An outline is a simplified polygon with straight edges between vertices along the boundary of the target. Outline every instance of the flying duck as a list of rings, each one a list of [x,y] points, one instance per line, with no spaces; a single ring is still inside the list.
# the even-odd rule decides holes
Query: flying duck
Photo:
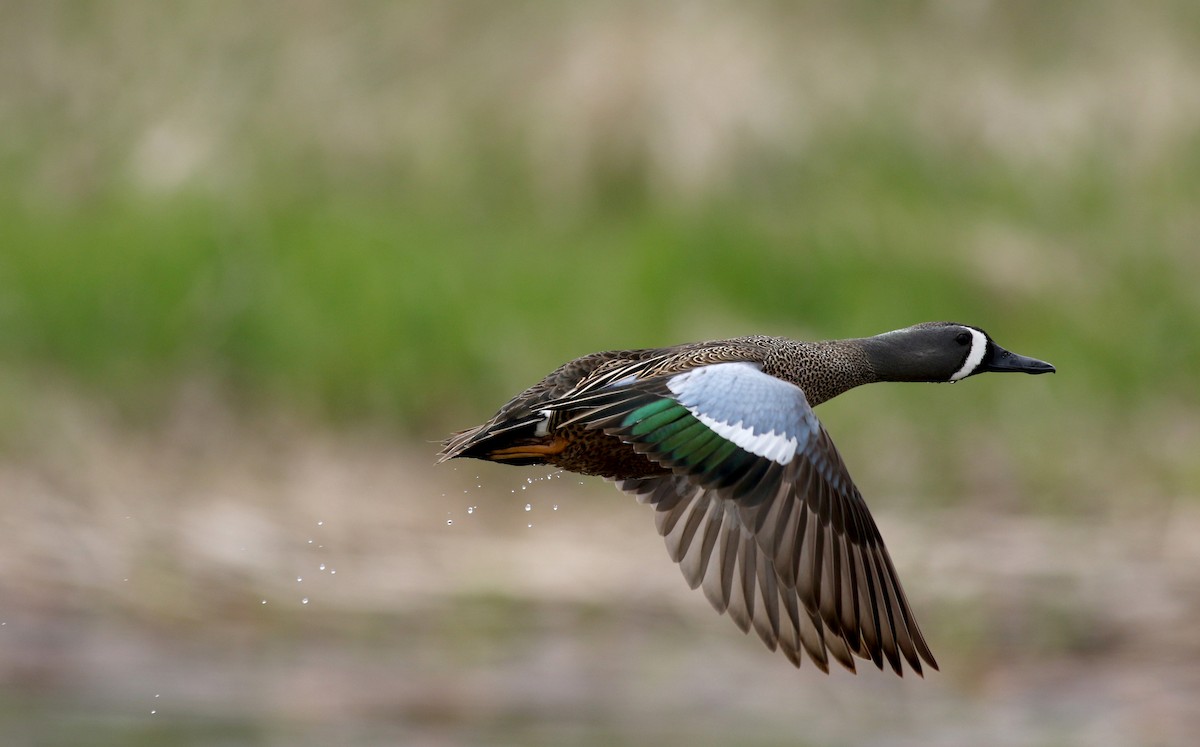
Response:
[[[661,348],[599,352],[566,363],[504,405],[489,421],[445,439],[439,461],[467,457],[514,465],[550,464],[571,472],[605,477],[655,510],[656,527],[692,589],[700,587],[712,605],[747,633],[752,627],[770,650],[778,649],[798,668],[804,653],[826,673],[830,656],[852,672],[858,657],[903,675],[902,659],[918,674],[938,666],[919,628],[875,521],[828,433],[812,408],[854,387],[878,381],[956,382],[982,372],[1054,373],[1052,364],[1003,350],[980,328],[951,322],[929,322],[870,337],[809,342],[766,336],[751,336]]]

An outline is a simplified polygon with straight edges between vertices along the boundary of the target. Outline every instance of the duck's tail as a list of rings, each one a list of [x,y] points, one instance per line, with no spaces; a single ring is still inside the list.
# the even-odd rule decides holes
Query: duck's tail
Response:
[[[454,458],[473,458],[515,465],[530,465],[547,463],[547,458],[561,451],[565,444],[547,434],[548,412],[536,412],[517,419],[494,420],[475,427],[454,433],[445,439],[438,460],[438,464]]]

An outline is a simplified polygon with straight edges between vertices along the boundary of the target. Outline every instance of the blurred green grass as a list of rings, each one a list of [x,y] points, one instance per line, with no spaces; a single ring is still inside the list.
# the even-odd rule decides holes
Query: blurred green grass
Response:
[[[0,169],[0,335],[11,428],[20,429],[23,389],[51,381],[113,403],[135,423],[161,418],[182,385],[202,381],[250,413],[283,408],[335,422],[371,421],[423,439],[475,421],[559,362],[586,352],[756,332],[820,338],[871,334],[930,318],[981,324],[1012,349],[1052,360],[1061,372],[1052,383],[1005,385],[1052,387],[1052,399],[1000,393],[999,384],[950,401],[960,418],[937,437],[942,446],[962,441],[972,418],[992,419],[1001,407],[1034,432],[1071,412],[1116,438],[1134,412],[1195,411],[1200,345],[1195,206],[1200,200],[1200,130],[1184,125],[1145,124],[1115,99],[1077,105],[1098,118],[1047,144],[953,120],[931,127],[925,118],[952,111],[977,79],[952,69],[916,102],[908,97],[919,74],[887,71],[889,45],[919,42],[960,23],[946,50],[926,49],[931,70],[971,48],[988,74],[1069,100],[1079,69],[1119,70],[1128,60],[1120,47],[1091,49],[1089,33],[1133,27],[1193,64],[1185,3],[1142,12],[1118,5],[989,5],[982,24],[944,16],[925,3],[878,18],[863,5],[832,13],[777,8],[749,13],[748,35],[778,41],[775,22],[812,41],[831,28],[855,44],[878,45],[877,83],[845,82],[862,88],[855,108],[817,97],[806,119],[779,115],[766,136],[735,122],[723,166],[688,181],[654,150],[655,122],[627,122],[627,106],[567,143],[577,164],[554,177],[559,129],[581,126],[569,113],[548,122],[515,113],[544,79],[532,63],[559,55],[572,33],[587,48],[590,16],[521,5],[507,13],[470,4],[449,10],[417,3],[402,11],[370,3],[357,15],[313,8],[281,30],[260,7],[239,35],[221,26],[222,13],[142,9],[102,14],[60,6],[22,6],[5,69],[24,53],[61,62],[40,70],[32,87],[7,86],[9,138]],[[939,405],[946,393],[916,392],[886,406],[911,419]],[[599,39],[645,20],[629,8],[598,16]],[[111,78],[87,69],[85,52],[112,53]],[[172,21],[180,49],[140,32]],[[1023,33],[1043,13],[1062,26],[1062,34]],[[768,58],[803,83],[803,60]],[[637,71],[611,85],[637,101]],[[387,131],[388,123],[416,127],[415,146]],[[385,43],[371,31],[395,20],[396,41]],[[311,101],[308,84],[342,98]],[[1024,431],[1000,430],[1011,451]],[[858,408],[857,427],[869,432],[869,413]],[[521,47],[526,22],[540,30]]]
[[[998,339],[1056,360],[1077,386],[1093,388],[1099,406],[1145,396],[1190,395],[1192,376],[1200,367],[1200,316],[1191,279],[1171,257],[1187,257],[1186,237],[1164,235],[1200,198],[1200,170],[1168,165],[1121,189],[1143,193],[1149,182],[1159,191],[1144,201],[1123,201],[1114,192],[1119,176],[1096,164],[1035,187],[1000,163],[976,164],[907,139],[881,144],[877,133],[863,132],[847,142],[819,148],[830,160],[829,168],[797,176],[795,163],[753,177],[771,194],[764,200],[727,195],[686,211],[666,210],[647,200],[616,210],[594,207],[563,223],[531,206],[513,209],[505,195],[471,192],[452,201],[473,206],[471,217],[446,208],[400,207],[374,193],[348,194],[341,185],[313,198],[276,198],[269,189],[258,206],[230,208],[207,196],[184,195],[160,201],[105,194],[83,207],[60,210],[13,210],[21,202],[14,184],[7,185],[8,248],[0,259],[5,357],[10,365],[47,368],[121,398],[131,398],[199,371],[248,398],[313,407],[330,416],[379,415],[417,424],[445,419],[439,411],[462,396],[474,410],[566,357],[603,347],[668,344],[713,324],[721,334],[764,330],[833,336],[869,334],[924,319],[953,318],[993,326]],[[1037,236],[1045,253],[1032,248],[1017,282],[988,275],[986,261],[963,247],[978,221]],[[854,184],[804,196],[805,184],[826,183],[856,153]],[[1079,263],[1064,272],[1057,264],[1066,253]],[[514,177],[508,189],[530,191]]]

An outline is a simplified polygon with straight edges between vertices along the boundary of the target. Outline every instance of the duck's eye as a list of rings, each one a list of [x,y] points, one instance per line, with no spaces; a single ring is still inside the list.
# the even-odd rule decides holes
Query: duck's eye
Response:
[[[971,332],[963,331],[956,336],[956,342],[961,345],[966,345],[972,342],[972,336]]]

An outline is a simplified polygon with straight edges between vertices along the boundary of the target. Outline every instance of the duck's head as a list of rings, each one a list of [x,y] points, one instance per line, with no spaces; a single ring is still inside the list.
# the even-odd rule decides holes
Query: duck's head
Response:
[[[863,346],[872,367],[881,381],[953,382],[984,372],[1022,372],[1031,374],[1052,373],[1057,369],[1046,362],[1011,352],[997,345],[986,332],[976,327],[952,322],[927,322],[862,340]]]

